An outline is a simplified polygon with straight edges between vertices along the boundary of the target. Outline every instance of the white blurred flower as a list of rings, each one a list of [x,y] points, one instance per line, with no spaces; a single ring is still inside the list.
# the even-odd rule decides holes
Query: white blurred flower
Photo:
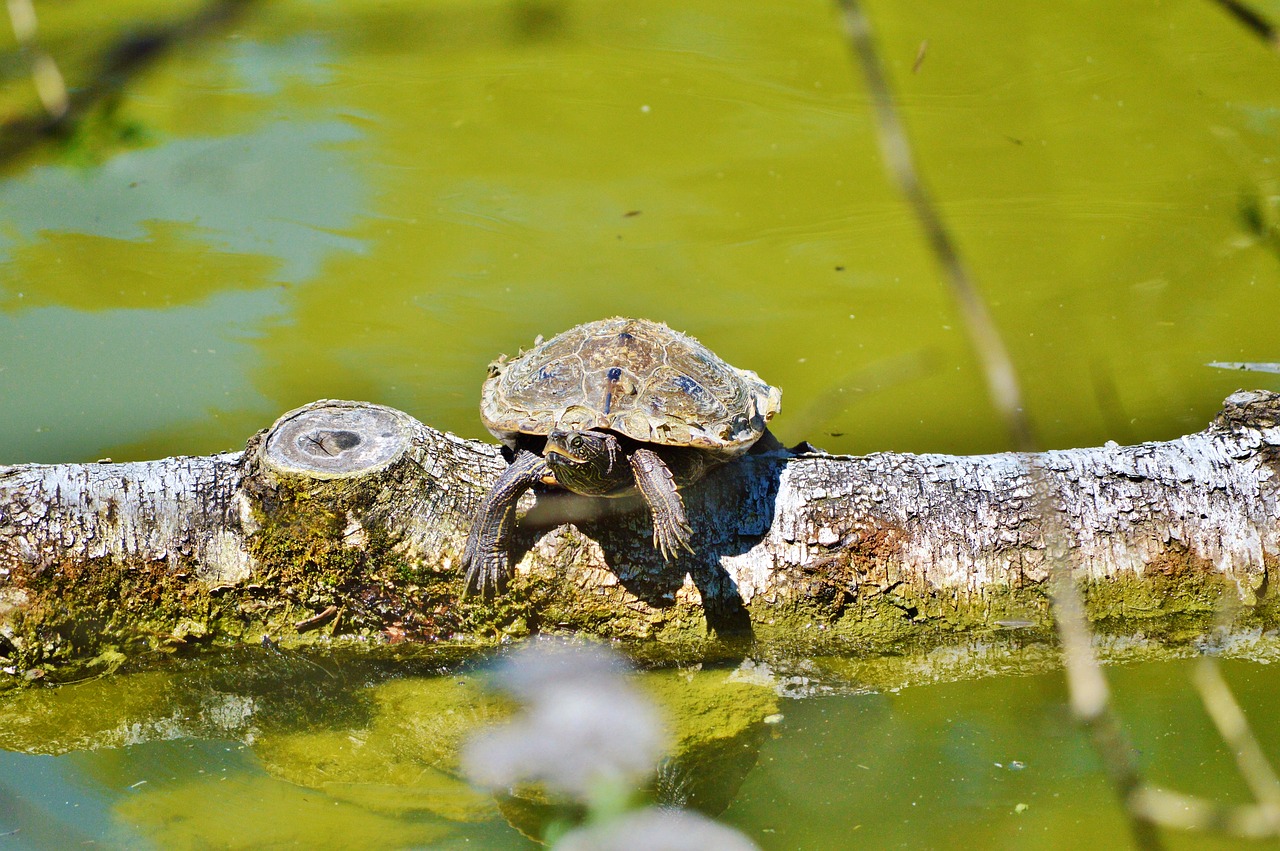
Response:
[[[495,680],[504,690],[525,702],[533,701],[564,686],[577,683],[596,684],[624,681],[630,667],[622,657],[607,648],[588,644],[575,643],[565,640],[543,638],[526,643],[505,658],[495,672]]]
[[[524,711],[512,721],[481,734],[467,744],[462,753],[463,768],[474,783],[500,790],[528,782],[543,782],[548,789],[586,801],[605,791],[642,784],[652,773],[663,750],[665,735],[655,707],[624,676],[625,665],[613,654],[600,649],[557,642],[530,642],[510,657],[497,672],[496,681],[524,702]]]
[[[755,851],[759,847],[741,833],[692,811],[648,808],[626,814],[599,825],[572,830],[556,843],[554,851]]]

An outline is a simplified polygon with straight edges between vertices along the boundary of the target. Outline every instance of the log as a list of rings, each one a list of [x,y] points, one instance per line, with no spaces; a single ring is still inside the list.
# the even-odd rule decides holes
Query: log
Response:
[[[1049,630],[1047,547],[1063,544],[1096,624],[1189,636],[1205,628],[1224,599],[1243,604],[1241,617],[1272,623],[1268,581],[1280,551],[1277,475],[1280,470],[1280,393],[1238,392],[1204,431],[1167,442],[967,457],[882,453],[859,457],[829,455],[805,445],[787,451],[773,442],[711,473],[684,493],[697,551],[666,564],[653,549],[649,517],[634,500],[593,499],[543,489],[523,497],[514,578],[506,594],[491,600],[463,598],[458,566],[472,514],[506,463],[500,447],[440,432],[391,407],[325,399],[287,413],[236,453],[143,462],[0,466],[0,668],[18,676],[72,660],[227,641],[434,640],[490,641],[552,628],[678,642],[737,632],[768,640],[839,642],[867,650],[932,635],[1002,629]]]

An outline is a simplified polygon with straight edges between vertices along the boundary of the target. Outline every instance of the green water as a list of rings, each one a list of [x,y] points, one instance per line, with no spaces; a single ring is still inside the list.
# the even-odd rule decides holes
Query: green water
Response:
[[[759,767],[748,777],[725,819],[747,828],[764,848],[981,848],[985,849],[1118,848],[1126,846],[1127,824],[1084,736],[1069,723],[1059,674],[907,688],[900,693],[818,698],[787,706],[787,728],[761,752]],[[1120,708],[1131,721],[1128,730],[1150,782],[1232,803],[1248,803],[1248,791],[1234,775],[1234,764],[1188,686],[1188,663],[1157,663],[1110,670]],[[1230,678],[1246,708],[1266,714],[1280,680],[1272,668],[1241,663],[1230,667]],[[1258,845],[1166,832],[1170,847],[1220,848]],[[1280,749],[1280,736],[1266,735],[1271,754]]]
[[[248,650],[65,687],[8,695],[0,706],[8,721],[0,736],[0,843],[15,849],[68,847],[91,842],[107,848],[533,848],[515,827],[537,830],[539,821],[473,790],[457,779],[455,746],[464,736],[453,722],[483,723],[481,683],[471,665],[409,658],[393,664],[357,657],[284,655]],[[845,659],[756,659],[645,673],[639,679],[681,731],[726,737],[728,749],[686,753],[673,800],[700,806],[768,849],[889,848],[1122,848],[1126,825],[1087,740],[1069,718],[1060,673],[1048,667],[1051,652],[1044,647],[1004,648],[1000,658],[1020,660],[1021,672],[972,679],[989,650],[975,644],[913,658],[914,674],[871,660],[852,670]],[[1226,803],[1248,803],[1248,792],[1189,684],[1190,658],[1107,667],[1118,706],[1149,782]],[[1267,723],[1280,682],[1276,646],[1247,640],[1235,649],[1247,656],[1224,663],[1225,672],[1268,753],[1280,753],[1280,734]],[[1222,848],[1258,845],[1169,832],[1170,848]]]
[[[129,87],[111,121],[11,168],[0,190],[0,462],[122,459],[232,449],[288,408],[322,397],[367,399],[399,407],[436,426],[479,437],[476,390],[490,358],[582,321],[622,313],[665,320],[785,389],[778,434],[838,451],[978,451],[1004,448],[961,327],[916,225],[881,168],[866,99],[829,6],[821,2],[485,0],[371,2],[264,3],[229,33],[177,54]],[[1276,360],[1273,318],[1280,303],[1280,61],[1210,3],[990,4],[953,1],[869,6],[922,168],[1015,356],[1042,442],[1054,446],[1164,438],[1199,429],[1237,386],[1275,386],[1274,377],[1209,370],[1205,362]],[[180,5],[75,1],[38,6],[47,42],[73,82],[109,37]],[[14,59],[3,103],[14,110],[35,100]]]
[[[665,320],[785,390],[777,434],[837,451],[993,451],[1006,448],[955,311],[912,216],[881,169],[867,100],[827,2],[528,0],[287,0],[257,6],[228,32],[170,55],[81,133],[0,169],[0,463],[146,458],[234,449],[288,408],[319,398],[359,398],[398,407],[435,426],[478,438],[477,391],[489,359],[579,322],[620,313]],[[1276,389],[1276,376],[1210,370],[1206,362],[1280,360],[1280,61],[1210,2],[874,3],[867,4],[925,177],[1010,346],[1041,441],[1051,447],[1163,439],[1202,428],[1228,393],[1241,386]],[[1123,829],[1089,751],[1065,720],[1057,673],[790,699],[724,814],[765,847],[1105,847]],[[520,847],[504,818],[467,823],[328,798],[270,773],[242,726],[189,725],[191,706],[163,703],[178,685],[161,675],[147,684],[135,738],[93,738],[61,756],[0,752],[0,841],[14,847],[217,845],[230,824],[262,843],[348,844]],[[1242,801],[1243,794],[1174,661],[1114,669],[1135,739],[1159,782]],[[36,0],[43,44],[76,87],[112,38],[196,8],[191,2]],[[1229,671],[1274,755],[1274,668],[1240,661]],[[280,730],[345,723],[322,693],[288,704],[265,699]],[[34,92],[8,42],[0,99],[5,116],[34,107]],[[68,708],[50,741],[91,722]]]

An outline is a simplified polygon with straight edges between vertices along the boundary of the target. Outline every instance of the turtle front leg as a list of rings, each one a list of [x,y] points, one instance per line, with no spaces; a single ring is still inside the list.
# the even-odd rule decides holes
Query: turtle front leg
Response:
[[[637,486],[651,510],[654,530],[653,541],[665,560],[669,561],[677,555],[680,548],[693,552],[690,542],[692,531],[687,519],[681,498],[676,487],[673,474],[660,456],[652,450],[641,448],[633,452],[629,459]]]
[[[463,554],[463,567],[465,571],[464,596],[473,590],[486,597],[503,589],[511,573],[509,543],[516,524],[516,508],[519,497],[534,484],[551,473],[543,457],[526,450],[519,450],[510,466],[503,472],[485,498],[473,521]]]

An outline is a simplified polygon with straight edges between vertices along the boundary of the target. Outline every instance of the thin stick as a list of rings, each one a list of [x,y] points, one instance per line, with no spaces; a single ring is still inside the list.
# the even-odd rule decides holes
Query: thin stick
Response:
[[[1124,736],[1119,718],[1111,704],[1108,686],[1093,650],[1091,634],[1081,597],[1067,565],[1065,547],[1060,531],[1052,537],[1049,549],[1053,609],[1062,652],[1073,716],[1086,730],[1122,805],[1135,845],[1141,849],[1160,849],[1163,845],[1149,812],[1134,807],[1134,798],[1146,788],[1133,750]]]
[[[839,0],[845,32],[856,60],[861,65],[875,108],[878,136],[885,162],[921,224],[958,303],[968,332],[982,363],[988,391],[1017,448],[1029,452],[1035,448],[1032,429],[1024,410],[1016,372],[998,331],[916,169],[909,142],[898,113],[867,20],[855,0]],[[1066,559],[1064,534],[1054,521],[1056,516],[1044,471],[1030,464],[1027,469],[1043,509],[1054,608],[1074,716],[1089,733],[1120,801],[1134,841],[1140,849],[1161,849],[1163,843],[1150,817],[1130,804],[1144,788],[1134,752],[1125,741],[1119,720],[1110,703],[1108,686],[1093,652],[1091,635],[1081,600]]]
[[[1216,661],[1208,657],[1202,657],[1197,664],[1192,678],[1207,711],[1223,739],[1233,751],[1239,771],[1258,803],[1269,809],[1273,816],[1280,811],[1280,781],[1253,733],[1246,717],[1227,684]],[[1280,822],[1272,822],[1273,833],[1280,826]]]
[[[1277,826],[1280,822],[1280,810],[1264,805],[1224,806],[1205,799],[1155,787],[1145,786],[1135,791],[1130,800],[1130,806],[1145,819],[1170,828],[1254,839],[1274,837],[1278,835]]]
[[[1260,13],[1236,0],[1212,0],[1236,20],[1260,38],[1272,49],[1280,50],[1280,33],[1275,26]]]
[[[31,74],[36,92],[49,118],[55,121],[59,120],[68,112],[70,101],[65,83],[56,63],[51,56],[37,46],[35,39],[37,31],[37,17],[31,0],[6,0],[12,28],[19,47],[30,56]]]
[[[1023,451],[1033,451],[1035,447],[1032,429],[1024,410],[1016,371],[985,303],[962,262],[956,247],[916,169],[909,141],[897,111],[867,20],[855,0],[839,0],[845,32],[855,58],[861,66],[875,109],[879,144],[888,169],[910,204],[946,277],[980,361],[992,402],[1008,429],[1014,447]]]
[[[51,58],[40,59],[40,54],[34,54],[32,73],[44,107],[43,114],[23,116],[0,124],[0,165],[6,165],[43,140],[68,131],[98,104],[109,101],[120,92],[127,83],[156,62],[176,45],[204,37],[238,19],[257,0],[212,0],[185,20],[135,35],[115,45],[100,61],[98,67],[86,83],[68,91]],[[7,0],[11,20],[20,44],[27,45],[34,34],[35,16],[29,0]]]

